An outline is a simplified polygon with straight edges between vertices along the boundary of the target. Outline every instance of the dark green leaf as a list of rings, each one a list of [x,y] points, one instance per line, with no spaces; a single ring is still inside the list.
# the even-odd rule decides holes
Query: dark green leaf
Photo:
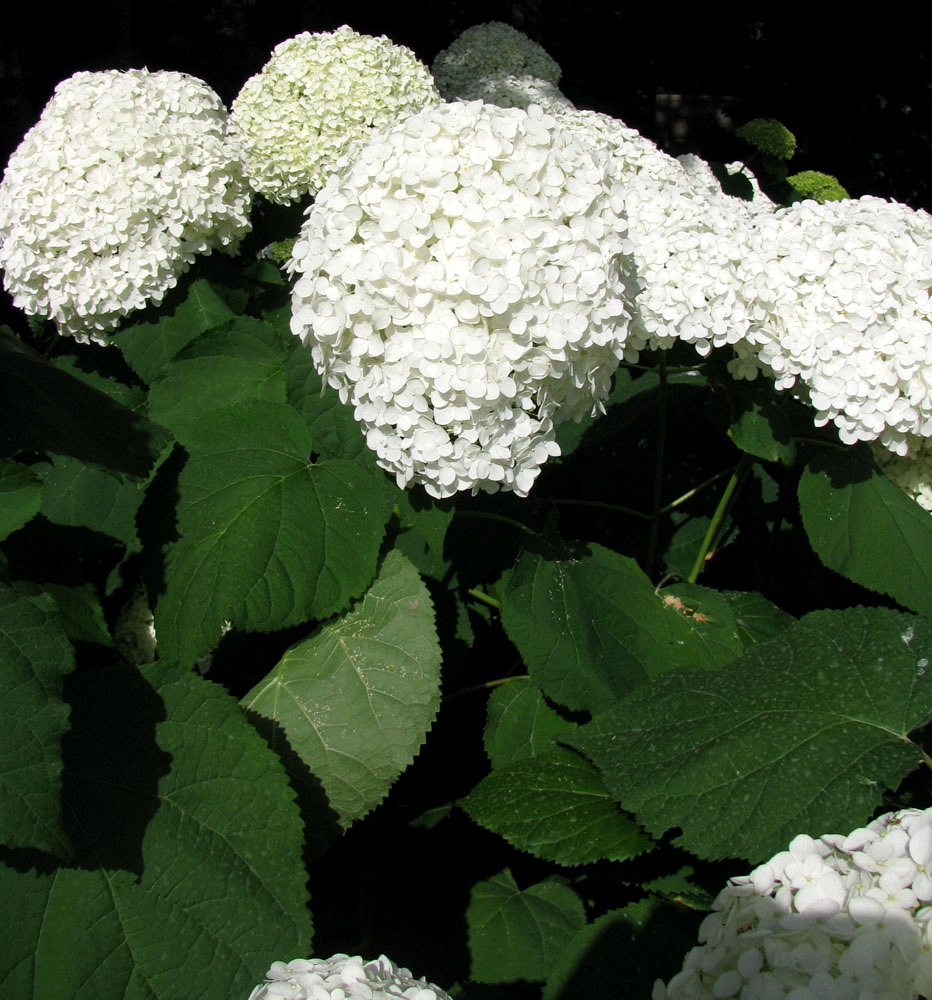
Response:
[[[572,889],[555,881],[540,882],[524,890],[519,889],[510,871],[506,869],[499,874],[474,886],[466,913],[471,959],[471,979],[486,983],[514,982],[518,980],[543,981],[548,976],[557,952],[568,936],[585,924],[583,905]]]
[[[0,540],[22,527],[39,511],[42,498],[42,482],[31,468],[16,462],[0,459]]]
[[[858,584],[891,596],[902,605],[928,617],[932,616],[932,516],[878,470],[865,451],[853,449],[843,451],[826,449],[808,463],[799,484],[798,493],[803,523],[813,549],[825,565]]]
[[[285,352],[272,328],[261,321],[243,316],[216,330],[206,333],[165,366],[149,393],[149,413],[152,418],[170,429],[179,441],[186,443],[188,432],[203,426],[207,412],[251,400],[284,403],[286,398],[285,378],[282,366]]]
[[[181,539],[171,547],[166,566],[165,589],[154,612],[162,655],[189,664],[218,643],[225,620],[242,629],[264,631],[279,629],[314,618],[322,619],[347,606],[372,578],[390,503],[379,482],[351,462],[334,460],[310,464],[312,441],[299,416],[288,406],[255,401],[213,413],[210,425],[187,434],[191,456],[179,478],[178,531]]]
[[[734,380],[720,383],[719,388],[727,392],[731,408],[729,425],[727,431],[728,436],[740,450],[759,458],[790,465],[795,461],[796,449],[789,419],[782,409],[772,387],[759,378],[753,382],[741,382]]]
[[[631,819],[620,812],[610,797],[597,771],[582,756],[560,747],[553,747],[537,756],[500,768],[493,769],[460,804],[474,821],[500,835],[517,848],[562,865],[573,866],[605,859],[618,861],[627,860],[649,849],[652,843]]]
[[[7,332],[0,328],[0,453],[12,455],[24,450],[68,455],[85,462],[138,478],[145,478],[170,439],[168,432],[78,379],[58,369]]]
[[[123,354],[127,362],[145,382],[150,383],[158,376],[165,364],[202,333],[225,322],[234,316],[220,289],[215,287],[206,279],[200,278],[183,284],[176,292],[170,295],[165,305],[157,311],[147,311],[144,319],[120,330],[112,338]]]
[[[634,561],[593,543],[554,557],[525,550],[506,582],[502,611],[502,625],[521,653],[533,680],[549,698],[570,708],[598,712],[652,676],[688,665],[715,667],[729,661],[727,648],[706,642],[704,626],[667,605]]]
[[[656,837],[678,825],[683,831],[676,841],[703,858],[746,857],[753,861],[776,853],[801,831],[815,835],[849,830],[867,821],[880,802],[883,788],[893,788],[923,760],[921,750],[908,739],[908,733],[932,720],[932,626],[924,618],[879,608],[813,612],[717,673],[686,671],[658,678],[580,729],[580,735],[566,740],[596,763],[611,794]]]
[[[243,707],[273,724],[269,738],[274,744],[283,734],[290,748],[322,784],[330,804],[345,827],[366,814],[383,799],[394,780],[414,760],[438,710],[441,655],[435,629],[432,601],[416,570],[399,552],[388,553],[378,577],[355,610],[326,626],[310,638],[292,647],[268,676],[242,698]]]
[[[66,586],[54,584],[47,584],[43,587],[53,598],[58,608],[60,621],[66,635],[71,642],[87,642],[105,646],[112,646],[112,640],[104,618],[103,611],[92,586],[88,584],[81,586]]]
[[[699,916],[682,907],[655,899],[645,899],[607,913],[576,931],[560,950],[543,990],[542,1000],[589,1000],[617,996],[649,998],[656,977],[668,979],[681,969],[684,954],[696,943]]]
[[[114,861],[140,854],[139,866],[68,869],[22,873],[0,866],[4,909],[0,919],[5,945],[0,972],[5,994],[38,1000],[122,998],[129,1000],[188,1000],[194,993],[205,1000],[246,997],[274,959],[308,954],[310,931],[302,856],[303,834],[301,820],[281,764],[244,718],[234,699],[218,687],[193,675],[156,667],[147,674],[158,695],[131,670],[123,668],[85,672],[75,685],[74,702],[82,721],[73,734],[74,779],[68,789],[78,828],[93,836],[88,857]]]
[[[61,825],[60,804],[62,781],[61,738],[68,728],[68,709],[62,700],[63,676],[74,669],[73,651],[59,623],[55,603],[50,596],[20,594],[6,587],[0,587],[0,705],[4,722],[0,735],[0,841],[12,847],[31,847],[64,856],[71,852]]]
[[[796,620],[792,616],[779,609],[759,593],[722,592],[722,596],[726,598],[735,617],[735,622],[738,634],[744,648],[747,649],[754,644],[770,639]]]
[[[487,722],[484,734],[485,749],[493,768],[502,768],[519,761],[531,759],[548,750],[564,736],[577,730],[576,724],[566,720],[547,705],[539,689],[527,679],[516,678],[495,689],[489,697]]]

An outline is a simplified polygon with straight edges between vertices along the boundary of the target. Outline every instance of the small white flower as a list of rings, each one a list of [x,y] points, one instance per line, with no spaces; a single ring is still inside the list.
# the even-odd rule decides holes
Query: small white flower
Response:
[[[233,103],[231,115],[244,141],[248,177],[253,188],[271,201],[286,204],[318,191],[341,156],[351,155],[354,147],[366,139],[373,129],[394,122],[440,99],[430,73],[409,48],[392,43],[387,37],[362,35],[345,25],[333,32],[300,34],[277,45],[262,71],[248,80]]]
[[[327,959],[297,959],[288,963],[274,962],[266,976],[267,982],[254,988],[248,1000],[269,1000],[273,998],[286,997],[296,1000],[381,1000],[450,1000],[448,994],[438,987],[424,980],[415,978],[408,969],[399,967],[384,955],[375,960],[365,961],[358,956],[351,957],[345,954],[337,954]]]
[[[107,343],[107,333],[126,315],[152,301],[158,303],[199,253],[234,252],[249,227],[250,192],[244,178],[241,145],[229,132],[227,114],[218,96],[203,82],[180,72],[116,71],[77,74],[59,84],[41,116],[10,158],[0,188],[0,266],[15,305],[29,314],[52,317],[62,334]]]

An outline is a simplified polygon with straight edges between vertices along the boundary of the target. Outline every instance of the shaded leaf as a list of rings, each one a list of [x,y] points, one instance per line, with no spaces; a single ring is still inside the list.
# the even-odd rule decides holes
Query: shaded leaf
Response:
[[[542,1000],[588,1000],[620,994],[632,997],[649,997],[657,976],[667,980],[680,970],[684,956],[695,943],[700,917],[684,908],[656,899],[644,899],[617,910],[612,910],[576,931],[564,944],[556,958],[543,989]]]
[[[878,608],[813,612],[717,673],[685,671],[655,679],[580,729],[580,734],[566,740],[596,763],[611,794],[656,837],[677,825],[683,831],[676,841],[703,858],[745,857],[753,861],[775,854],[799,832],[822,833],[848,830],[867,821],[881,801],[882,788],[893,788],[923,760],[921,749],[909,740],[908,733],[932,720],[932,626],[920,617]]]
[[[582,903],[572,889],[555,881],[543,881],[520,891],[510,871],[506,869],[491,879],[477,883],[473,888],[466,914],[471,962],[471,979],[486,983],[513,982],[519,980],[542,981],[547,977],[557,952],[569,935],[584,925],[585,917]]]
[[[533,758],[550,749],[556,741],[577,729],[576,724],[564,719],[546,703],[539,689],[526,678],[514,678],[493,691],[489,697],[487,722],[484,733],[484,746],[493,768],[501,768],[516,762]]]
[[[147,310],[142,320],[124,327],[115,333],[112,338],[133,370],[147,383],[151,383],[170,360],[199,335],[231,319],[234,315],[220,290],[203,277],[184,283],[169,296],[165,305],[157,311]]]
[[[84,462],[143,479],[151,470],[157,458],[170,440],[168,432],[80,380],[57,368],[5,330],[0,327],[0,453],[12,455],[24,450],[69,455]]]
[[[927,616],[932,616],[932,516],[877,469],[869,455],[864,450],[850,449],[839,451],[826,449],[809,462],[799,483],[798,494],[803,524],[813,549],[825,565],[858,584],[890,596],[904,606]]]
[[[134,816],[150,801],[140,847],[141,870],[59,868],[51,872],[19,872],[0,866],[0,883],[7,905],[0,919],[6,947],[0,962],[0,979],[11,996],[83,1000],[112,997],[146,1000],[188,1000],[195,982],[198,997],[215,1000],[247,995],[278,955],[308,954],[310,932],[302,863],[303,827],[281,764],[245,720],[234,699],[207,680],[156,667],[146,674],[158,690],[114,706],[107,696],[109,686],[125,696],[128,668],[83,673],[74,695],[89,728],[75,733],[75,768],[90,767],[70,788],[80,827],[89,823],[104,856],[121,856],[126,847],[110,848],[107,838],[120,842],[126,835],[121,822],[106,831],[93,809],[108,796],[111,814]],[[163,706],[155,727],[162,772],[155,791],[121,759],[139,753],[139,731],[153,728],[153,704]],[[94,723],[95,706],[106,710]]]
[[[74,653],[59,623],[55,603],[50,596],[21,594],[7,587],[0,587],[0,705],[4,722],[0,732],[0,841],[12,847],[32,847],[65,857],[71,850],[61,824],[60,801],[62,782],[61,740],[68,727],[68,707],[62,702],[63,676],[74,669]]]
[[[322,627],[315,635],[291,648],[269,675],[242,698],[243,707],[271,723],[270,738],[274,744],[283,735],[289,748],[321,783],[329,801],[345,827],[366,814],[383,799],[396,777],[414,760],[439,707],[440,654],[430,596],[414,568],[402,554],[392,551],[386,556],[381,571],[359,606],[343,617]]]
[[[22,527],[39,511],[42,497],[42,482],[30,467],[14,461],[0,460],[0,540]]]
[[[591,863],[601,859],[627,860],[649,849],[652,843],[631,819],[621,813],[610,797],[598,773],[591,764],[579,755],[561,747],[553,747],[535,757],[492,770],[460,804],[474,821],[503,837],[514,846],[546,860],[569,866]]]
[[[682,666],[718,667],[732,656],[724,646],[704,642],[702,626],[664,605],[664,601],[634,561],[593,543],[555,556],[525,550],[507,580],[503,596],[502,621],[509,638],[516,644],[534,682],[553,700],[568,707],[597,712],[651,677]]]

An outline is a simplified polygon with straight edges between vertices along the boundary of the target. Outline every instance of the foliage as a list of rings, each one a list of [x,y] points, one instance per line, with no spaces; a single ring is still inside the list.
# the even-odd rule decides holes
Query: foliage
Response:
[[[699,357],[689,344],[647,353],[618,369],[603,413],[560,428],[560,457],[547,463],[527,498],[501,492],[436,499],[379,471],[351,410],[325,385],[290,327],[290,288],[276,265],[255,253],[290,236],[270,223],[234,261],[201,260],[161,304],[127,320],[107,346],[85,346],[24,323],[0,334],[0,695],[6,723],[0,742],[0,883],[5,900],[0,985],[9,996],[244,999],[275,959],[384,950],[462,996],[594,997],[618,990],[640,996],[674,971],[725,877],[783,848],[796,833],[845,832],[867,824],[879,808],[928,802],[926,728],[932,719],[931,516],[881,474],[864,446],[842,447],[829,429],[813,429],[813,407],[767,382],[735,383],[726,373],[730,347]],[[116,638],[141,617],[124,611],[141,588],[154,620],[158,661],[131,663]]]

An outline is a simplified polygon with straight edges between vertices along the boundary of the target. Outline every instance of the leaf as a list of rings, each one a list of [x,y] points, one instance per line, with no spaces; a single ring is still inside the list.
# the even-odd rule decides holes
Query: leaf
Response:
[[[582,757],[561,747],[553,747],[533,758],[492,770],[460,804],[475,822],[500,835],[517,848],[562,865],[573,866],[605,859],[617,861],[627,860],[649,849],[652,844],[632,820],[621,813],[609,796],[597,771]]]
[[[542,1000],[590,1000],[618,995],[620,984],[624,984],[623,995],[631,997],[649,997],[656,978],[669,979],[680,970],[684,956],[695,943],[700,917],[681,907],[656,899],[644,899],[617,910],[612,910],[576,931],[563,945],[555,960],[543,989]]]
[[[71,456],[84,462],[144,479],[171,438],[168,432],[80,380],[58,369],[14,337],[4,328],[0,328],[0,454],[12,455],[22,451],[47,452]]]
[[[737,632],[744,648],[747,649],[755,644],[772,638],[795,621],[793,617],[775,606],[760,593],[752,592],[721,592],[723,597],[727,600],[734,615]]]
[[[557,952],[569,935],[585,924],[583,905],[572,889],[555,881],[543,881],[520,891],[510,871],[506,869],[491,879],[477,883],[473,888],[466,914],[471,962],[471,979],[486,983],[513,982],[519,980],[542,981],[547,977]]]
[[[219,288],[202,277],[189,282],[183,282],[158,310],[147,310],[143,319],[116,332],[112,338],[133,370],[147,383],[151,383],[174,356],[201,334],[233,318],[234,314],[224,299]]]
[[[243,697],[243,707],[273,724],[272,741],[282,736],[320,783],[344,828],[367,813],[384,798],[397,776],[413,761],[438,710],[441,657],[430,596],[414,568],[402,554],[392,551],[386,556],[381,571],[359,606],[342,618],[322,627],[318,633],[292,647],[268,676]]]
[[[65,857],[71,850],[61,825],[60,802],[62,783],[61,738],[68,728],[68,708],[62,701],[63,675],[75,669],[73,651],[59,623],[54,601],[47,595],[22,595],[6,587],[0,587],[0,706],[4,720],[0,736],[0,841],[11,847],[32,847]]]
[[[355,420],[353,406],[342,404],[335,390],[325,385],[314,367],[309,347],[297,340],[286,360],[285,369],[288,382],[288,401],[302,416],[311,434],[316,451],[324,458],[336,457],[358,459],[373,470],[377,468],[375,453],[367,447],[365,435],[359,423]]]
[[[80,461],[64,456],[54,456],[50,462],[41,466],[41,476],[45,487],[42,500],[41,512],[49,520],[60,525],[85,527],[108,535],[120,541],[130,550],[138,547],[135,520],[136,514],[145,494],[139,483],[121,478],[105,470],[89,468]]]
[[[189,664],[218,643],[224,621],[246,630],[271,631],[314,618],[322,619],[345,607],[372,579],[389,505],[381,483],[348,461],[330,460],[311,465],[308,459],[312,446],[306,427],[290,407],[260,401],[214,412],[209,425],[189,433],[187,444],[192,455],[179,477],[178,532],[181,539],[172,546],[166,563],[165,590],[155,609],[155,626],[163,656]]]
[[[576,724],[564,719],[547,704],[538,688],[531,681],[515,677],[493,691],[488,700],[488,716],[484,734],[485,749],[493,768],[498,769],[520,761],[531,759],[550,749],[556,741],[577,729]]]
[[[86,642],[112,647],[112,639],[105,621],[102,608],[91,584],[80,586],[67,586],[55,584],[45,584],[44,588],[53,598],[57,606],[62,627],[70,642]]]
[[[30,467],[13,461],[0,460],[0,541],[26,524],[39,510],[42,497],[42,482]]]
[[[247,317],[237,317],[234,321],[203,335],[164,367],[149,393],[149,412],[152,419],[169,428],[177,439],[184,444],[189,430],[196,430],[204,421],[206,412],[251,400],[284,403],[286,398],[285,378],[282,365],[285,352],[276,334],[266,323]]]
[[[553,558],[530,550],[523,552],[506,583],[501,616],[506,632],[521,654],[533,680],[549,698],[570,708],[598,712],[652,676],[686,665],[717,667],[728,661],[731,655],[701,640],[696,623],[667,608],[635,561],[592,543]]]
[[[445,576],[451,564],[444,559],[444,543],[447,529],[452,521],[454,509],[451,503],[440,504],[421,491],[399,491],[393,495],[399,512],[400,531],[399,545],[421,572],[439,580]]]
[[[932,517],[876,468],[868,454],[862,450],[850,449],[839,451],[827,449],[809,462],[799,483],[798,494],[803,524],[813,549],[824,564],[854,582],[892,597],[902,605],[928,617],[932,616]]]
[[[282,766],[244,718],[235,701],[220,688],[194,675],[159,666],[146,673],[156,692],[132,669],[121,667],[76,674],[75,710],[82,720],[71,737],[74,778],[68,792],[78,828],[90,830],[95,840],[86,849],[90,866],[22,873],[0,866],[0,889],[7,904],[0,920],[6,948],[0,962],[0,979],[9,995],[48,1000],[121,997],[130,1000],[187,1000],[194,993],[205,1000],[245,997],[277,957],[308,954],[310,931],[302,856],[303,826]],[[128,826],[141,859],[137,870],[93,866],[96,854],[113,860],[134,852]]]
[[[727,435],[739,449],[746,453],[765,460],[790,465],[795,461],[796,447],[790,423],[771,387],[762,380],[751,382],[740,382],[733,379],[718,383],[718,388],[726,391],[731,407]]]
[[[744,857],[754,861],[781,851],[798,832],[823,833],[849,830],[867,821],[880,802],[882,788],[895,788],[924,758],[906,734],[932,720],[932,625],[923,618],[877,607],[813,612],[717,673],[685,671],[655,679],[580,729],[580,735],[566,739],[597,765],[611,794],[656,837],[677,826],[683,830],[675,842],[705,858]]]
[[[691,642],[705,651],[705,658],[709,663],[723,665],[731,662],[744,651],[744,645],[739,634],[734,612],[728,598],[718,591],[693,584],[683,582],[672,584],[659,592],[666,611],[680,617],[688,630]]]

